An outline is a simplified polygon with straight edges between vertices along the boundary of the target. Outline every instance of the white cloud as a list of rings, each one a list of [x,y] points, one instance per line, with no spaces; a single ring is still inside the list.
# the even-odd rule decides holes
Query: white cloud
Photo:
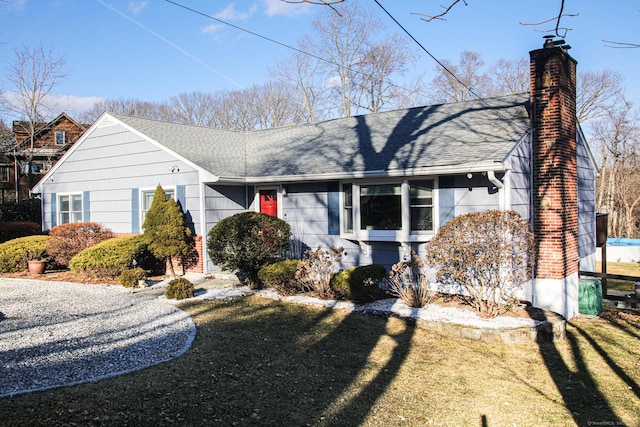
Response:
[[[100,97],[84,97],[72,95],[64,95],[48,94],[43,101],[43,106],[46,106],[48,118],[52,118],[63,112],[67,113],[73,118],[77,118],[82,113],[91,109],[97,103],[104,100]],[[1,94],[5,103],[16,106],[21,104],[19,94],[12,91],[8,91]],[[17,112],[13,113],[9,111],[8,114],[11,120],[23,119]]]
[[[201,32],[206,34],[218,32],[224,28],[224,24],[220,24],[214,23],[202,28]]]
[[[145,0],[130,0],[128,6],[129,12],[135,16],[136,16],[142,12],[146,7],[149,1]]]
[[[294,16],[310,12],[312,7],[315,7],[308,3],[303,3],[297,4],[284,2],[280,0],[261,0],[265,7],[265,15],[271,17],[279,15],[288,16]],[[320,6],[314,6],[317,7],[322,7]]]
[[[232,21],[245,21],[252,17],[255,13],[257,9],[256,5],[251,6],[247,11],[238,11],[235,7],[235,3],[230,3],[229,5],[219,12],[212,16],[221,20]]]

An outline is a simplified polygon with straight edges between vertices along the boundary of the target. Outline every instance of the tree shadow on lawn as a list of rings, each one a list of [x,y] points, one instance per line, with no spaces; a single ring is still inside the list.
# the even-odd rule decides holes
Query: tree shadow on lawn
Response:
[[[51,419],[58,425],[82,424],[101,425],[165,425],[171,423],[186,425],[272,425],[321,426],[360,425],[396,376],[410,350],[415,325],[410,322],[390,330],[387,317],[345,313],[340,310],[318,309],[266,300],[256,297],[195,303],[184,307],[192,316],[198,327],[198,332],[190,350],[180,357],[169,362],[123,376],[80,385],[0,399],[0,412],[8,425],[51,425]]]
[[[567,322],[566,338],[568,346],[567,356],[563,357],[563,353],[560,348],[561,344],[542,339],[538,340],[540,352],[548,371],[563,399],[564,405],[570,413],[577,425],[626,425],[613,409],[607,397],[598,385],[597,375],[605,375],[610,373],[595,372],[596,365],[584,358],[589,353],[597,354],[606,364],[612,374],[617,376],[632,390],[636,397],[640,397],[638,384],[618,365],[613,357],[599,344],[597,340],[606,340],[606,336],[594,337],[595,327],[582,328],[579,322]],[[618,328],[630,336],[628,328],[619,324],[606,319],[601,319],[613,328]],[[621,344],[615,342],[613,346]]]

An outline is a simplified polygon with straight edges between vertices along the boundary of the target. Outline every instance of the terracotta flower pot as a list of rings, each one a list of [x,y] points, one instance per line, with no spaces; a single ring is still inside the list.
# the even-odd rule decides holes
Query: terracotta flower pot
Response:
[[[46,268],[46,261],[40,260],[29,260],[28,263],[28,272],[32,274],[42,274],[45,272]]]

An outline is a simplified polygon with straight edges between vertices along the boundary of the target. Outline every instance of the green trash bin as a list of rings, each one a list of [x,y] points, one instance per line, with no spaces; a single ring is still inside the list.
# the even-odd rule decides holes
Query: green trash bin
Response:
[[[602,313],[604,308],[603,306],[602,287],[600,280],[593,278],[579,278],[579,313],[587,317],[595,317]]]

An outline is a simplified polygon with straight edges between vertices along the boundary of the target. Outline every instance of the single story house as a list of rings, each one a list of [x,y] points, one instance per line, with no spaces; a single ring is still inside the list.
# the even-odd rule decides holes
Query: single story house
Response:
[[[294,255],[301,255],[304,249],[333,245],[345,247],[347,264],[358,265],[377,263],[389,266],[414,250],[422,254],[425,244],[445,222],[461,214],[490,209],[512,209],[531,221],[535,215],[534,202],[532,103],[536,101],[528,93],[448,104],[433,105],[251,132],[232,131],[170,123],[105,112],[32,190],[42,196],[43,229],[74,221],[97,221],[117,233],[142,233],[141,226],[158,183],[180,203],[200,246],[201,272],[207,274],[216,270],[206,254],[206,234],[221,219],[247,210],[264,212],[286,220],[292,227]],[[579,126],[575,131],[579,208],[579,256],[582,269],[593,269],[595,257],[595,163]]]

